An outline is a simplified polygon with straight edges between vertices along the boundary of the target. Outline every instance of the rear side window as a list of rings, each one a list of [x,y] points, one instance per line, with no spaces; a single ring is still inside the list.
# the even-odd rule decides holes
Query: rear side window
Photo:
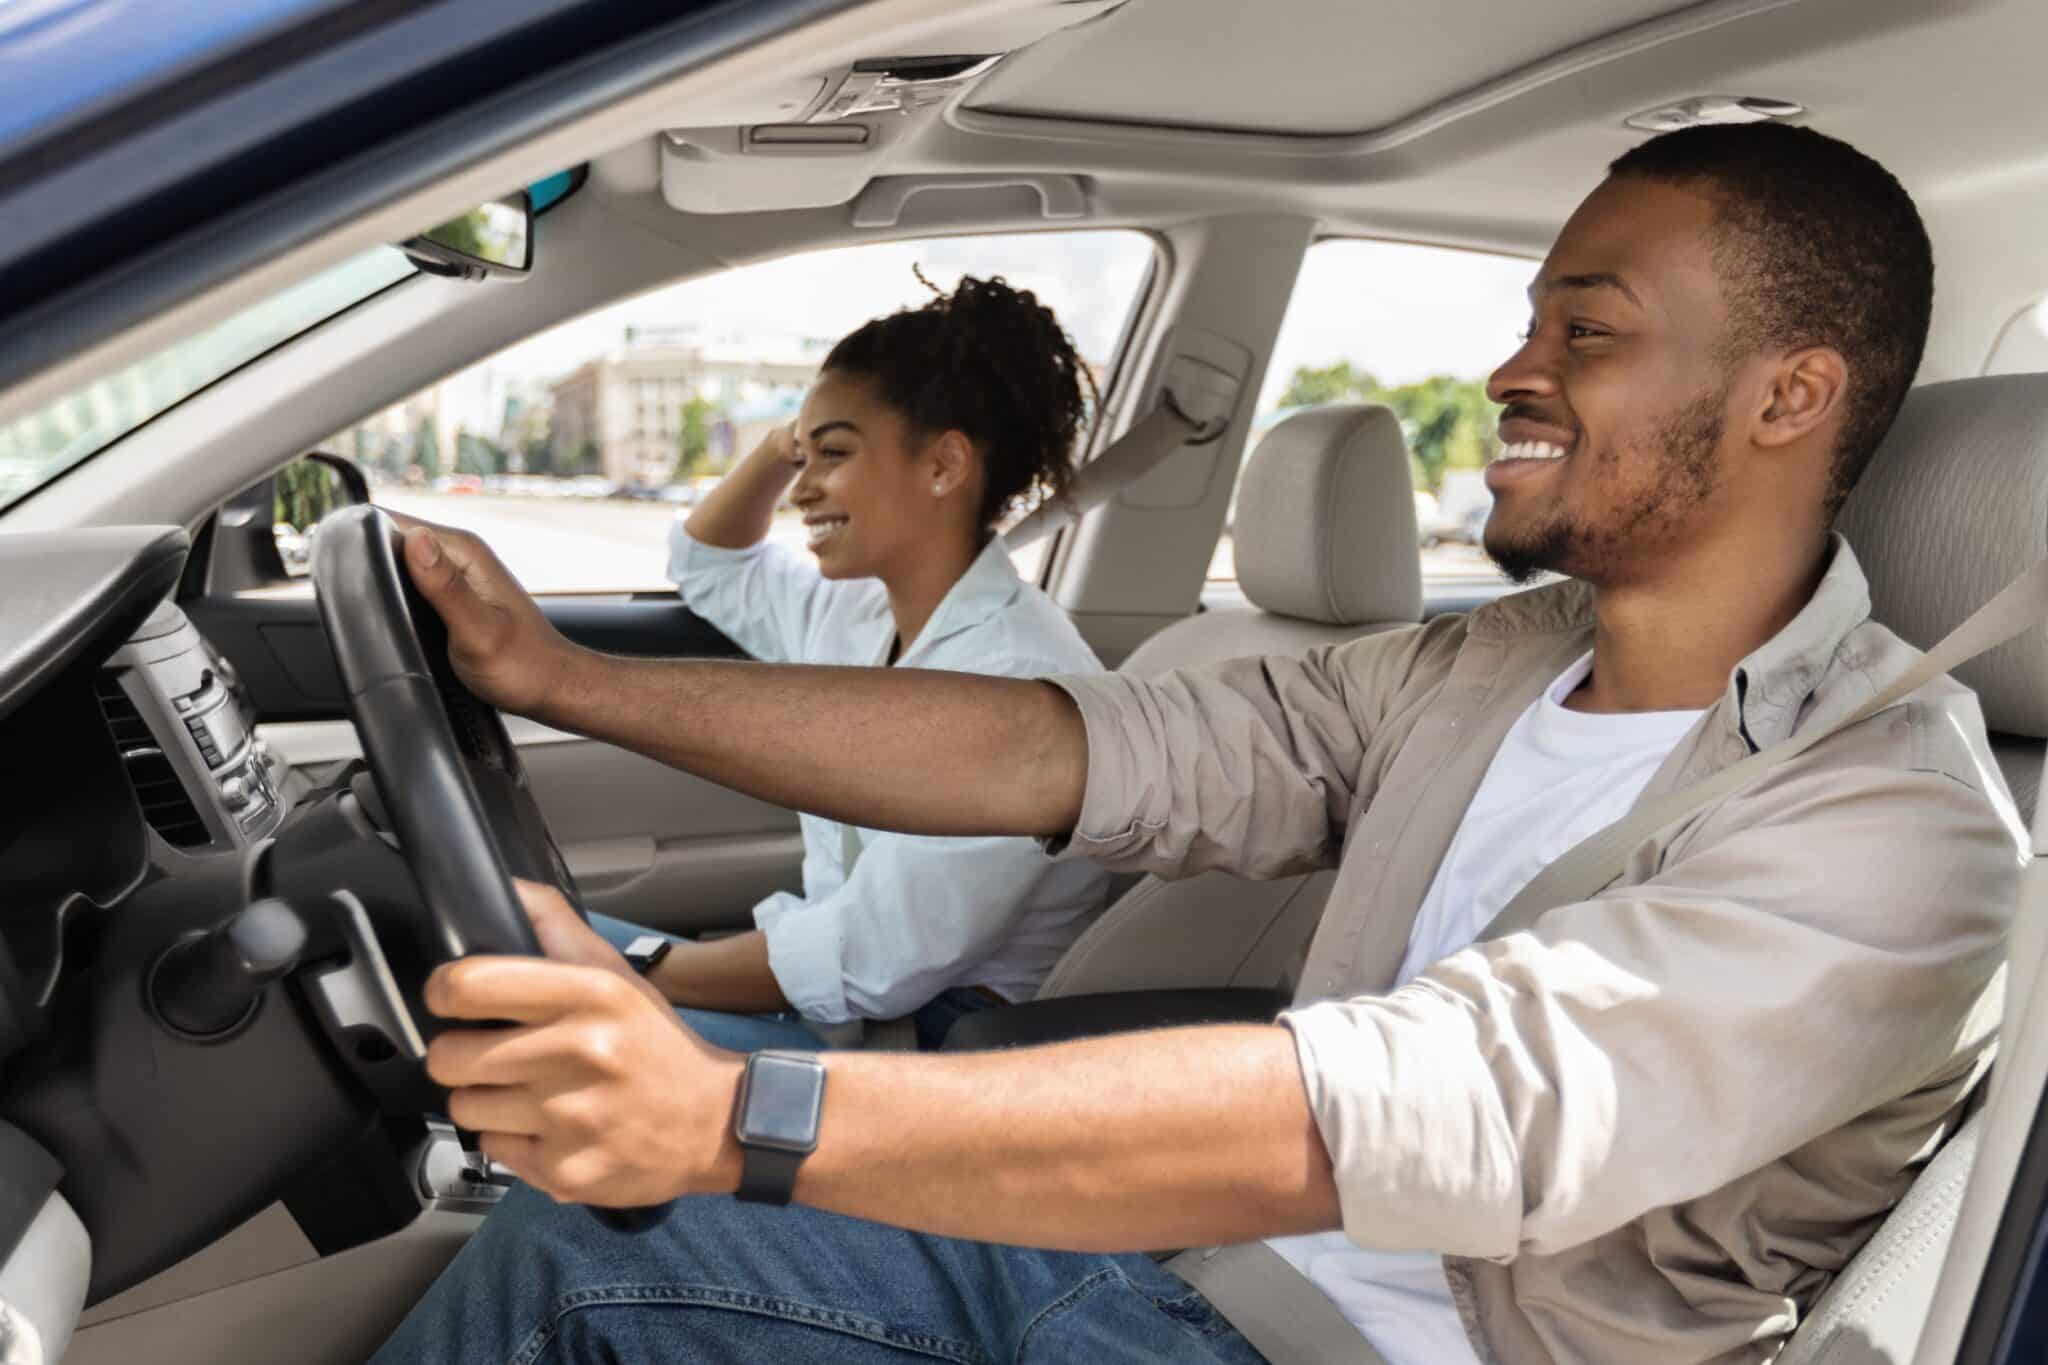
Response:
[[[1487,376],[1514,351],[1529,314],[1526,292],[1538,263],[1522,258],[1397,243],[1328,238],[1307,251],[1259,401],[1248,450],[1276,423],[1300,408],[1331,401],[1381,402],[1396,411],[1408,439],[1426,595],[1455,598],[1499,592],[1508,586],[1476,544],[1491,503],[1481,475],[1494,450],[1498,408],[1484,397]],[[1227,525],[1209,571],[1213,586],[1235,583],[1231,529]]]

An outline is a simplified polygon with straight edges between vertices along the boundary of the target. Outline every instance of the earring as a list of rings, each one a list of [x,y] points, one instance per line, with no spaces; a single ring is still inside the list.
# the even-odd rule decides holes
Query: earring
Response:
[[[932,485],[932,490],[935,496],[943,495],[944,490],[942,483],[936,482]]]

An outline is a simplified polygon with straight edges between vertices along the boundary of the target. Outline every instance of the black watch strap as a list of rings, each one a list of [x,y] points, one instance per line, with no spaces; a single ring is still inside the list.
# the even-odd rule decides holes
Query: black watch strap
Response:
[[[733,1130],[742,1154],[742,1171],[736,1198],[750,1203],[789,1204],[802,1161],[817,1147],[826,1069],[815,1054],[770,1049],[749,1055],[736,1099]]]
[[[798,1170],[808,1153],[779,1151],[761,1147],[742,1146],[743,1162],[740,1182],[734,1197],[740,1201],[787,1206],[791,1201]]]

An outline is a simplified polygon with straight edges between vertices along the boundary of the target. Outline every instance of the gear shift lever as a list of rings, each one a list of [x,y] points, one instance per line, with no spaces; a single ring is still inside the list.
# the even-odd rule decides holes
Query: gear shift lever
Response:
[[[280,899],[261,899],[210,930],[178,941],[163,952],[149,974],[147,991],[154,1013],[171,1029],[187,1037],[205,1039],[224,1035],[249,1015],[264,987],[294,969],[306,944],[307,930],[295,911]]]

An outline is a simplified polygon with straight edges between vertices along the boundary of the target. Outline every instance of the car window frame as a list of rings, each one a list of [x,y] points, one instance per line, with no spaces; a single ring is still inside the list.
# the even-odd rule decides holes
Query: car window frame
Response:
[[[770,259],[783,260],[835,251],[922,241],[1119,234],[1143,241],[1148,251],[1145,267],[1107,356],[1099,412],[1114,412],[1125,395],[1131,361],[1141,353],[1141,341],[1150,333],[1171,277],[1171,250],[1163,234],[1152,229],[1122,224],[1083,223],[973,228],[953,227],[913,237],[825,242]],[[657,601],[676,597],[675,587],[633,586],[559,589],[522,585],[538,599],[633,602]],[[1059,551],[1071,541],[1071,524],[1048,535],[1044,553],[1027,581],[1050,592],[1065,564]],[[1077,468],[1116,439],[1098,425],[1085,434]],[[770,263],[754,260],[685,280],[675,280],[640,291],[641,295]],[[434,385],[429,385],[357,418],[357,423],[407,402]],[[515,346],[576,318],[562,318],[535,329]],[[488,356],[441,378],[442,383],[491,362]],[[300,590],[294,585],[282,585],[266,591],[287,592]],[[632,300],[620,300],[606,308],[624,305]],[[583,316],[601,316],[605,308]]]

